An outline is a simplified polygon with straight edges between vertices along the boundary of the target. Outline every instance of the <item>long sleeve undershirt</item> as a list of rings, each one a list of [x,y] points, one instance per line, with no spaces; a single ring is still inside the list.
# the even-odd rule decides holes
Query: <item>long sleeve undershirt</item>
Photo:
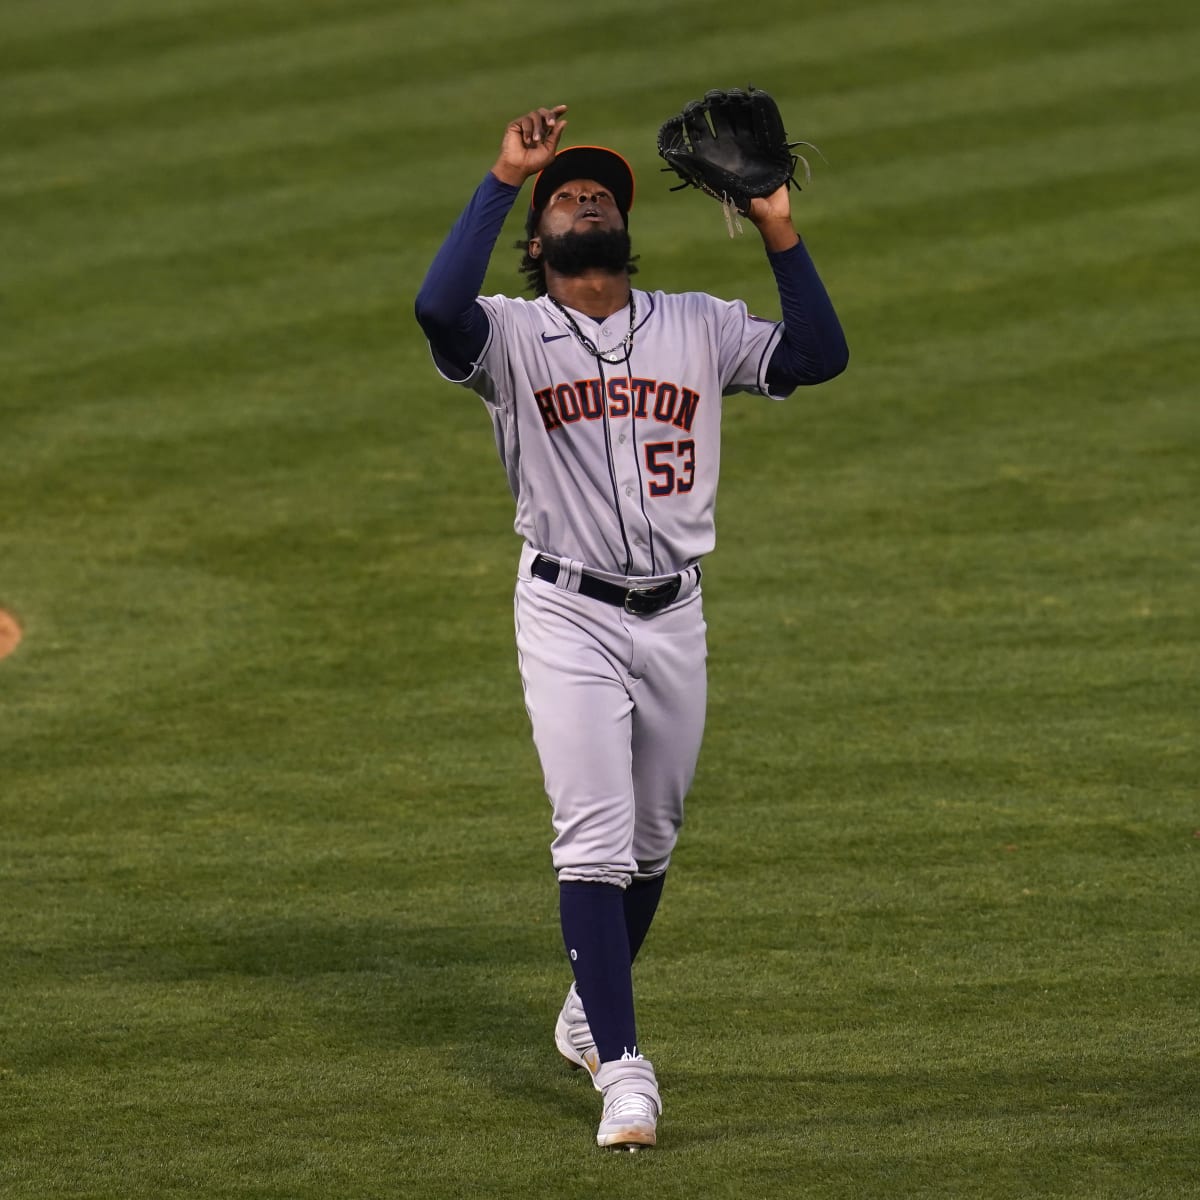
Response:
[[[416,315],[438,361],[465,376],[485,347],[490,327],[486,312],[475,302],[481,290],[491,255],[506,218],[521,189],[502,182],[489,172],[466,205],[435,257],[416,297]],[[766,379],[773,395],[785,395],[799,385],[820,383],[842,372],[849,358],[841,326],[824,286],[802,242],[785,251],[766,254],[777,280],[784,330],[768,364]]]

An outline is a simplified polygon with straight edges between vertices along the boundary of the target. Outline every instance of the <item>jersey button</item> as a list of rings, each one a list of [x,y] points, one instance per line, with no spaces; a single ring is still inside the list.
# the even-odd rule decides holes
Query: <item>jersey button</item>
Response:
[[[621,433],[618,440],[620,444],[624,444],[626,441],[626,434]]]
[[[630,497],[633,495],[634,490],[632,486],[627,486],[626,491],[626,495]]]

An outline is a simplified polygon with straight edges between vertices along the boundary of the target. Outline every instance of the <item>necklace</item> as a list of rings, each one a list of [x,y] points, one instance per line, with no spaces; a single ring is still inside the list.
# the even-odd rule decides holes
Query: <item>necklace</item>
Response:
[[[615,364],[627,360],[632,348],[636,319],[636,308],[634,294],[631,289],[629,300],[629,328],[622,341],[606,350],[600,350],[595,343],[585,335],[575,320],[563,305],[553,295],[547,297],[567,321],[574,335],[586,351],[594,357],[610,364]]]

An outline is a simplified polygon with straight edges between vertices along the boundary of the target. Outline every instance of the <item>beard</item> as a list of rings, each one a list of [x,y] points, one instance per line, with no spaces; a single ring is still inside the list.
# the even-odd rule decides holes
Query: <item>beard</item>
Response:
[[[590,270],[597,269],[614,274],[624,273],[628,269],[631,255],[631,240],[627,229],[614,230],[592,230],[581,232],[570,232],[556,236],[543,236],[542,241],[542,258],[546,264],[560,274],[568,277],[579,276]]]

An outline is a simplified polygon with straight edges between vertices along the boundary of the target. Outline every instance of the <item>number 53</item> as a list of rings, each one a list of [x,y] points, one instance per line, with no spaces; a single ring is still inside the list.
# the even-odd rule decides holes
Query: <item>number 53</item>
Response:
[[[647,469],[658,478],[649,480],[648,490],[651,496],[660,497],[672,494],[689,492],[693,488],[695,469],[695,440],[688,439],[675,442],[649,442],[644,446]]]

